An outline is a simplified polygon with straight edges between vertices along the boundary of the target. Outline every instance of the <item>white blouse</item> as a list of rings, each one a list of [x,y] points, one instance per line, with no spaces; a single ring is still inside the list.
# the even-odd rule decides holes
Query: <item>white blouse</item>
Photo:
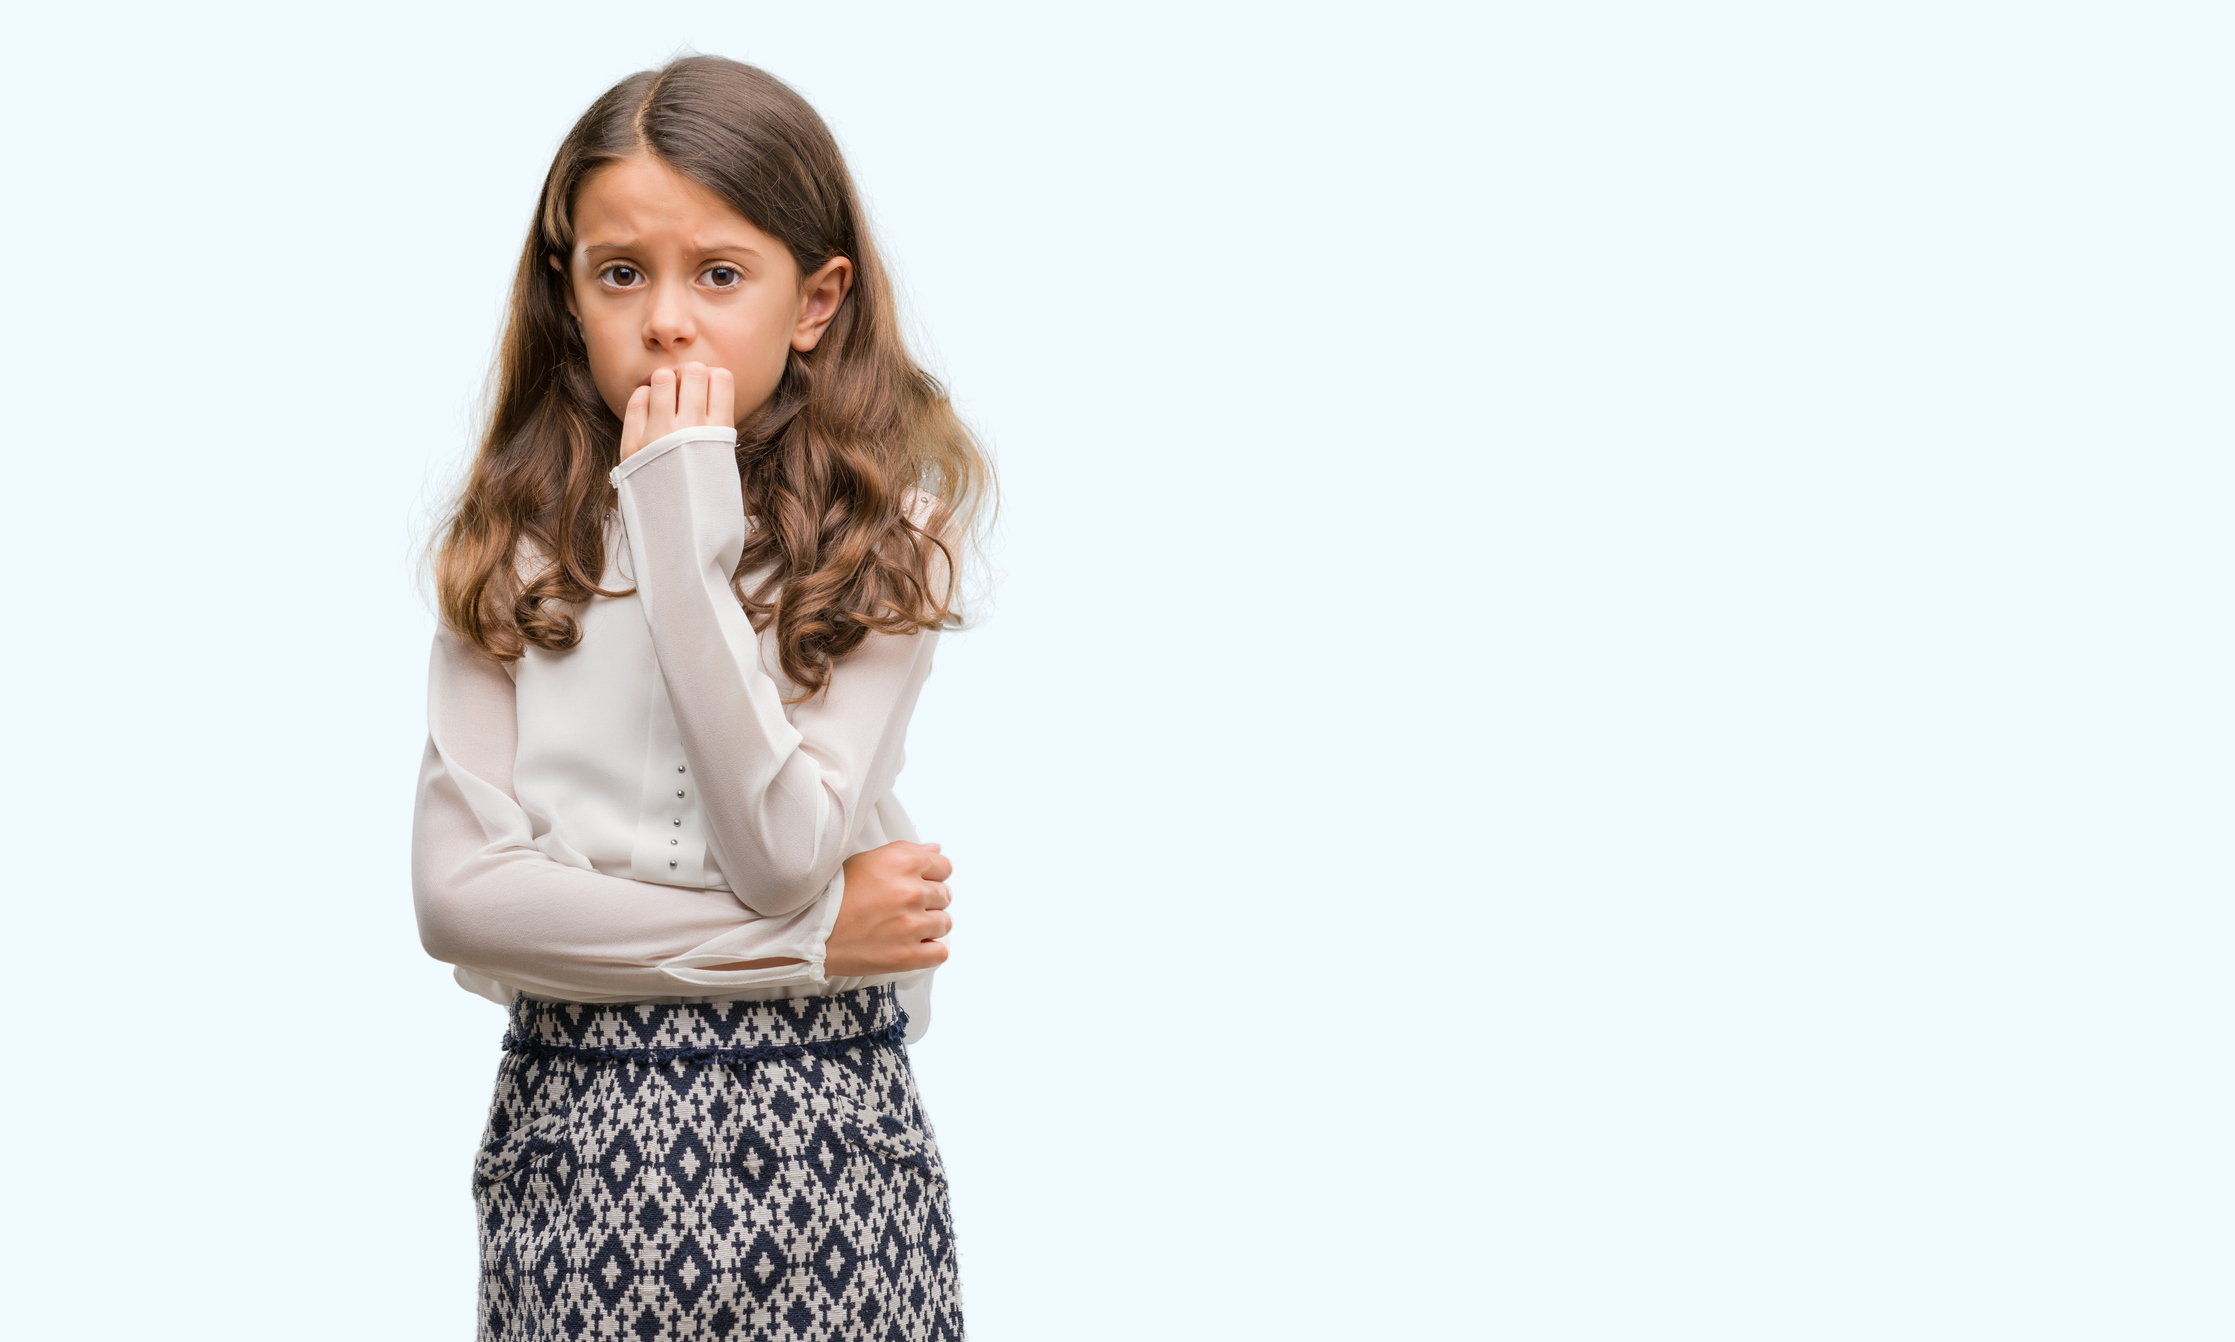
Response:
[[[414,894],[422,940],[430,955],[454,965],[461,985],[503,1004],[519,994],[560,1001],[715,1001],[820,995],[888,981],[899,985],[912,1043],[928,1028],[930,972],[824,978],[824,948],[841,903],[845,857],[915,833],[890,788],[902,765],[906,725],[931,665],[937,634],[872,635],[834,666],[827,691],[801,703],[781,670],[772,629],[757,635],[729,586],[748,531],[731,429],[705,426],[667,435],[612,470],[620,501],[599,586],[631,595],[593,598],[579,612],[582,641],[561,654],[532,646],[510,666],[480,656],[446,627],[437,632],[430,671],[428,740],[418,790],[413,849]],[[781,957],[802,963],[755,970],[711,970],[708,965]]]

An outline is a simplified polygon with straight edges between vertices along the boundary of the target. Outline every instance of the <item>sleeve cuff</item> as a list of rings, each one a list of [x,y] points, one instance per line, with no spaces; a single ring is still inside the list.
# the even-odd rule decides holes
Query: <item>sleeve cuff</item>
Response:
[[[681,429],[655,440],[615,466],[609,474],[609,481],[617,487],[629,475],[654,460],[690,442],[717,441],[734,446],[737,440],[736,430],[731,426],[705,425]]]
[[[662,973],[678,981],[702,987],[733,988],[823,983],[826,977],[824,970],[828,939],[843,900],[844,873],[843,866],[812,905],[781,920],[789,926],[772,936],[767,920],[756,920],[659,964]],[[792,958],[801,962],[750,970],[714,970],[703,966],[769,958]]]

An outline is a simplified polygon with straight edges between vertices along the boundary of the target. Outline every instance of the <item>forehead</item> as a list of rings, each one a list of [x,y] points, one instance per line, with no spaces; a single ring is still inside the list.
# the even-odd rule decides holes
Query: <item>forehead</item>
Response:
[[[572,217],[578,248],[624,245],[658,245],[694,249],[744,246],[762,250],[781,247],[713,192],[649,155],[638,155],[602,167],[585,180],[575,196]]]

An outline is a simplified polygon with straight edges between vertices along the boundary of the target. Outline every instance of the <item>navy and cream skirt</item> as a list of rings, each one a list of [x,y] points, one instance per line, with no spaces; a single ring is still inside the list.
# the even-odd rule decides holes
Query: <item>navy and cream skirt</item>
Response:
[[[693,1005],[578,1005],[516,1000],[473,1186],[482,1242],[479,1336],[487,1342],[533,1339],[625,1339],[644,1342],[962,1339],[963,1331],[945,1177],[901,1039],[905,1021],[889,984],[824,997]]]

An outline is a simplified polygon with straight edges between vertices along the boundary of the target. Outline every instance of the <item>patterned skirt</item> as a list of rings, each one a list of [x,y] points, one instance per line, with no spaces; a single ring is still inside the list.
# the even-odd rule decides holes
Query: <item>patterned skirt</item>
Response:
[[[945,1177],[901,1039],[905,1021],[889,984],[823,997],[697,1005],[578,1005],[516,1000],[473,1188],[481,1229],[480,1334],[484,1342],[536,1339],[625,1339],[629,1342],[820,1342],[825,1339],[901,1342],[964,1337]]]

